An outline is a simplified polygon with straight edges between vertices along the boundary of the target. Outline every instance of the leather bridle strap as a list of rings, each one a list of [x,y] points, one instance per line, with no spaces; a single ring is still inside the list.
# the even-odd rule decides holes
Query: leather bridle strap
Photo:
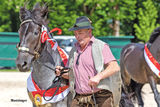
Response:
[[[29,20],[25,20],[19,25],[22,26],[22,24],[33,21],[32,19],[27,19]]]
[[[20,46],[17,47],[18,51],[22,52],[26,52],[36,57],[37,59],[40,55],[37,51],[33,51],[33,52],[29,50],[31,49],[24,47],[18,47]]]
[[[25,52],[26,52],[36,57],[36,60],[40,55],[37,50],[36,52],[34,49],[33,53],[29,48],[22,46],[23,47],[17,46],[18,51]],[[33,22],[33,20],[31,19],[27,19],[29,20],[25,20],[19,25],[22,26],[22,24],[29,22]]]

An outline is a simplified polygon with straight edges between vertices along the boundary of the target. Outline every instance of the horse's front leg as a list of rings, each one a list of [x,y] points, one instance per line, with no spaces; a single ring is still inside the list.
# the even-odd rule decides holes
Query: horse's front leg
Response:
[[[149,82],[151,87],[154,94],[155,99],[157,103],[158,107],[160,107],[160,95],[157,89],[156,84],[154,80],[153,76],[150,76],[149,78]]]

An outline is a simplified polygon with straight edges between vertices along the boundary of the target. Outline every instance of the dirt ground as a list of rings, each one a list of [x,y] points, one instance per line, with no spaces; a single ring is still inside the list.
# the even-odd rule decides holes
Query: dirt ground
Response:
[[[25,73],[19,72],[0,72],[0,107],[32,107],[32,104],[29,98],[27,93],[26,86],[27,78],[29,74],[29,72]]]
[[[25,73],[19,72],[0,72],[0,107],[32,107],[32,104],[29,98],[27,93],[26,86],[27,78],[29,74],[29,72]],[[157,107],[157,106],[154,100],[153,94],[151,90],[149,85],[147,84],[143,87],[142,91],[142,95],[144,100],[145,106],[143,107]],[[138,107],[136,103],[135,106],[136,107]],[[159,85],[158,88],[159,89],[160,89]]]

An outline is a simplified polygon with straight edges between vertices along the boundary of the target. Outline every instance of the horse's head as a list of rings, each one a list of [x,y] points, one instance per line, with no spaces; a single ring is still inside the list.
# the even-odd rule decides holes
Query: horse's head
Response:
[[[43,7],[42,7],[38,4],[40,3],[36,4],[32,10],[33,11],[28,10],[24,7],[23,6],[20,10],[20,18],[21,22],[19,30],[19,35],[20,41],[17,46],[18,51],[18,55],[16,60],[16,64],[19,70],[24,72],[29,70],[31,66],[32,61],[38,57],[41,50],[43,43],[42,45],[40,38],[41,40],[41,29],[42,25],[47,25],[46,18],[48,11],[48,7],[46,5]]]
[[[160,63],[160,44],[159,46],[160,42],[160,27],[156,27],[158,28],[154,29],[154,31],[153,31],[149,40],[149,43],[150,45],[149,44],[150,50],[154,58]]]

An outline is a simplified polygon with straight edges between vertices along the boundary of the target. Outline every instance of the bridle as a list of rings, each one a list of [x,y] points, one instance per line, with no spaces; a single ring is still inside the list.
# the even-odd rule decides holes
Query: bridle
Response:
[[[36,60],[38,57],[39,59],[40,53],[38,51],[40,50],[36,48],[38,50],[31,51],[29,48],[22,46],[21,47],[19,42],[17,45],[17,50],[20,52],[28,53],[34,56]],[[24,23],[31,22],[35,22],[31,19],[27,19],[29,20],[24,20],[20,25],[21,27]],[[38,46],[38,44],[40,40],[39,39],[37,44]],[[40,39],[40,37],[38,38]]]

